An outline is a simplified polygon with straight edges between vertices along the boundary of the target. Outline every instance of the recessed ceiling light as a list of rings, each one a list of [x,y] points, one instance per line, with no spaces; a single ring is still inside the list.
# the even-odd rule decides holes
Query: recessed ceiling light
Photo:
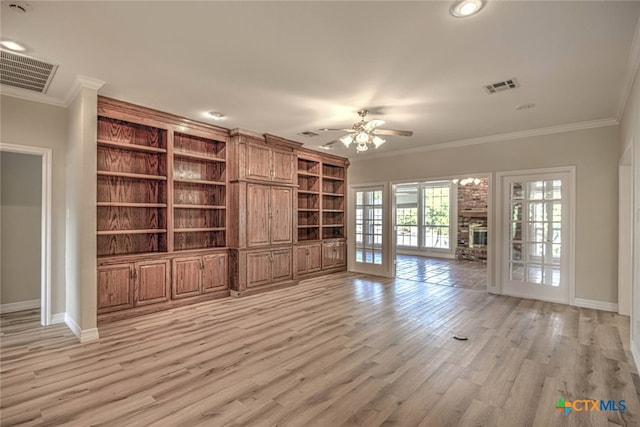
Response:
[[[526,104],[520,105],[516,107],[516,110],[526,110],[531,109],[535,107],[535,104],[531,103]]]
[[[473,15],[477,13],[485,6],[486,0],[457,0],[451,5],[450,12],[452,16],[460,18],[467,17]]]
[[[0,40],[0,45],[5,48],[13,51],[22,52],[26,51],[26,48],[19,44],[19,43],[9,40],[2,40],[1,42]]]
[[[211,118],[215,120],[220,120],[224,118],[224,114],[220,112],[214,111],[212,111],[207,113],[207,115]]]

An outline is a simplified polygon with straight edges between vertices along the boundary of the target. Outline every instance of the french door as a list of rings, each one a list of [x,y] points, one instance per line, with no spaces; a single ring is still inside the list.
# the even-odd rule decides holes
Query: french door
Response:
[[[351,188],[352,217],[351,224],[352,235],[351,256],[352,262],[350,266],[351,271],[385,276],[389,275],[389,258],[388,253],[389,243],[385,234],[385,224],[389,224],[388,195],[387,185]]]
[[[500,246],[499,260],[502,292],[509,295],[570,304],[573,289],[572,266],[573,242],[572,238],[573,210],[573,170],[558,170],[518,175],[501,174],[501,193],[499,210]]]

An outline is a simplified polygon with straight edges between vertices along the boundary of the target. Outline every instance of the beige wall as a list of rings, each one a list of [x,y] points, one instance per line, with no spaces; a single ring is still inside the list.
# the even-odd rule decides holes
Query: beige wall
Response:
[[[576,165],[576,177],[576,297],[610,303],[617,303],[617,187],[619,144],[619,127],[612,126],[600,128],[461,147],[427,151],[396,156],[353,161],[349,171],[349,184],[357,184],[444,177],[517,170]]]
[[[635,79],[621,120],[620,151],[619,155],[624,155],[627,149],[631,149],[633,182],[633,209],[636,214],[636,219],[633,225],[633,255],[632,259],[633,267],[632,296],[631,314],[632,326],[631,331],[636,363],[640,365],[640,224],[637,219],[640,214],[640,73],[636,73]]]
[[[51,273],[51,281],[52,293],[51,310],[53,314],[65,312],[65,206],[66,192],[65,188],[67,131],[67,113],[65,108],[48,105],[5,96],[0,96],[0,141],[4,143],[48,148],[52,149],[52,219],[51,242],[52,246]]]
[[[40,299],[41,285],[41,252],[42,160],[42,156],[3,152],[0,156],[0,304],[15,303]]]

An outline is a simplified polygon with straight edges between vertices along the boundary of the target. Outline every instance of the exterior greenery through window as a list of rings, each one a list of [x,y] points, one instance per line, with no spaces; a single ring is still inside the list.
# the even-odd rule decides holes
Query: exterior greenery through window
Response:
[[[416,184],[399,186],[396,192],[396,216],[397,246],[404,247],[426,249],[451,249],[450,237],[451,215],[451,183],[448,181],[422,184]]]

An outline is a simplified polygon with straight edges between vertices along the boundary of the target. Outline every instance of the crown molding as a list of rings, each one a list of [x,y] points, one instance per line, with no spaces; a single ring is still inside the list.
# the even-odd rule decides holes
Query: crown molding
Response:
[[[97,79],[86,76],[80,75],[76,75],[76,79],[73,85],[70,90],[69,90],[65,99],[65,106],[68,107],[78,94],[81,89],[85,88],[97,91],[103,86],[104,86],[105,82]]]
[[[0,88],[0,94],[4,95],[29,101],[41,103],[55,106],[60,107],[67,107],[65,100],[58,98],[35,92],[23,89],[16,88],[11,86],[1,85]]]
[[[27,90],[4,85],[0,85],[0,94],[30,101],[47,104],[55,106],[67,108],[82,88],[86,88],[98,91],[105,83],[104,81],[81,75],[77,75],[74,83],[64,99],[51,96]]]
[[[635,31],[628,57],[626,70],[623,79],[622,91],[617,113],[616,118],[620,122],[624,113],[628,98],[632,89],[634,81],[640,67],[640,17],[639,19]]]
[[[394,151],[373,153],[364,157],[350,158],[352,163],[377,158],[395,157],[395,156],[447,149],[458,148],[468,146],[498,142],[517,139],[575,131],[618,125],[618,119],[610,118],[596,120],[572,123],[568,124],[522,131],[499,134],[475,138],[429,145],[426,146]]]

